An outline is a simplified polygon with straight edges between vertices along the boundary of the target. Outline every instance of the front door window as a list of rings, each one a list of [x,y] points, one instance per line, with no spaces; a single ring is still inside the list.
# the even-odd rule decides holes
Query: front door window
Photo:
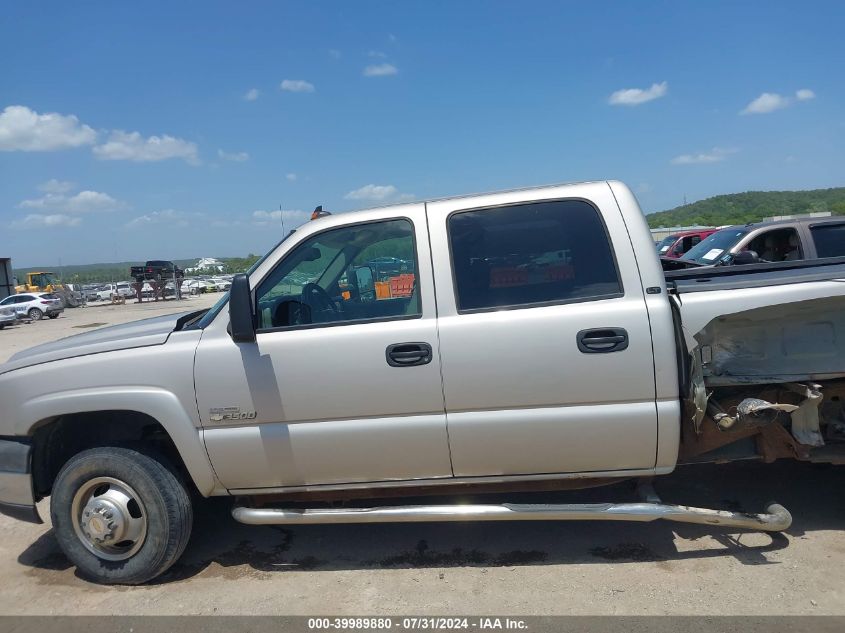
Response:
[[[417,282],[417,262],[412,224],[406,218],[341,227],[317,234],[296,247],[257,288],[258,331],[307,326],[332,325],[383,319],[413,317],[421,315]]]

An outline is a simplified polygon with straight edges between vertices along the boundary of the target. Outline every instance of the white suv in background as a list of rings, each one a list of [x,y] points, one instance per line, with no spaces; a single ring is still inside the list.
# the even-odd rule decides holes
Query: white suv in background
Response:
[[[0,306],[5,307],[13,307],[16,313],[21,317],[27,317],[35,321],[41,320],[45,316],[55,320],[64,309],[62,301],[57,295],[47,293],[23,293],[10,296],[0,301]]]
[[[17,321],[17,316],[15,311],[13,307],[8,307],[4,306],[0,308],[0,329],[2,329],[7,325],[14,325]]]

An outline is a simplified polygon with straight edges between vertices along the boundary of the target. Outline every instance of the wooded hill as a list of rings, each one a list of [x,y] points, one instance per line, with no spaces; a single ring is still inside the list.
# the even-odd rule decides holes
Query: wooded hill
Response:
[[[836,215],[845,215],[845,187],[837,188],[800,191],[756,191],[716,196],[668,210],[646,215],[650,228],[700,225],[707,226],[717,226],[748,223],[772,216],[804,214],[813,212],[828,211]]]

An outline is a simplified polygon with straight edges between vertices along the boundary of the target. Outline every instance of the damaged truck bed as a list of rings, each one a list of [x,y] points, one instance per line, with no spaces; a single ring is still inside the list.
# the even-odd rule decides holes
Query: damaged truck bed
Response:
[[[842,294],[845,281],[845,259],[836,259],[670,272],[665,273],[676,322],[684,414],[679,462],[720,461],[788,458],[845,464],[845,298]]]

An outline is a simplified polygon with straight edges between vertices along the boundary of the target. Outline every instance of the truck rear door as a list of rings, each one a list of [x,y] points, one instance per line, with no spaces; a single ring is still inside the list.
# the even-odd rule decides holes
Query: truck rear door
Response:
[[[655,466],[657,439],[654,367],[649,319],[635,254],[621,211],[607,182],[535,190],[527,200],[525,191],[434,202],[427,205],[435,274],[441,359],[451,459],[455,477],[649,469]]]

